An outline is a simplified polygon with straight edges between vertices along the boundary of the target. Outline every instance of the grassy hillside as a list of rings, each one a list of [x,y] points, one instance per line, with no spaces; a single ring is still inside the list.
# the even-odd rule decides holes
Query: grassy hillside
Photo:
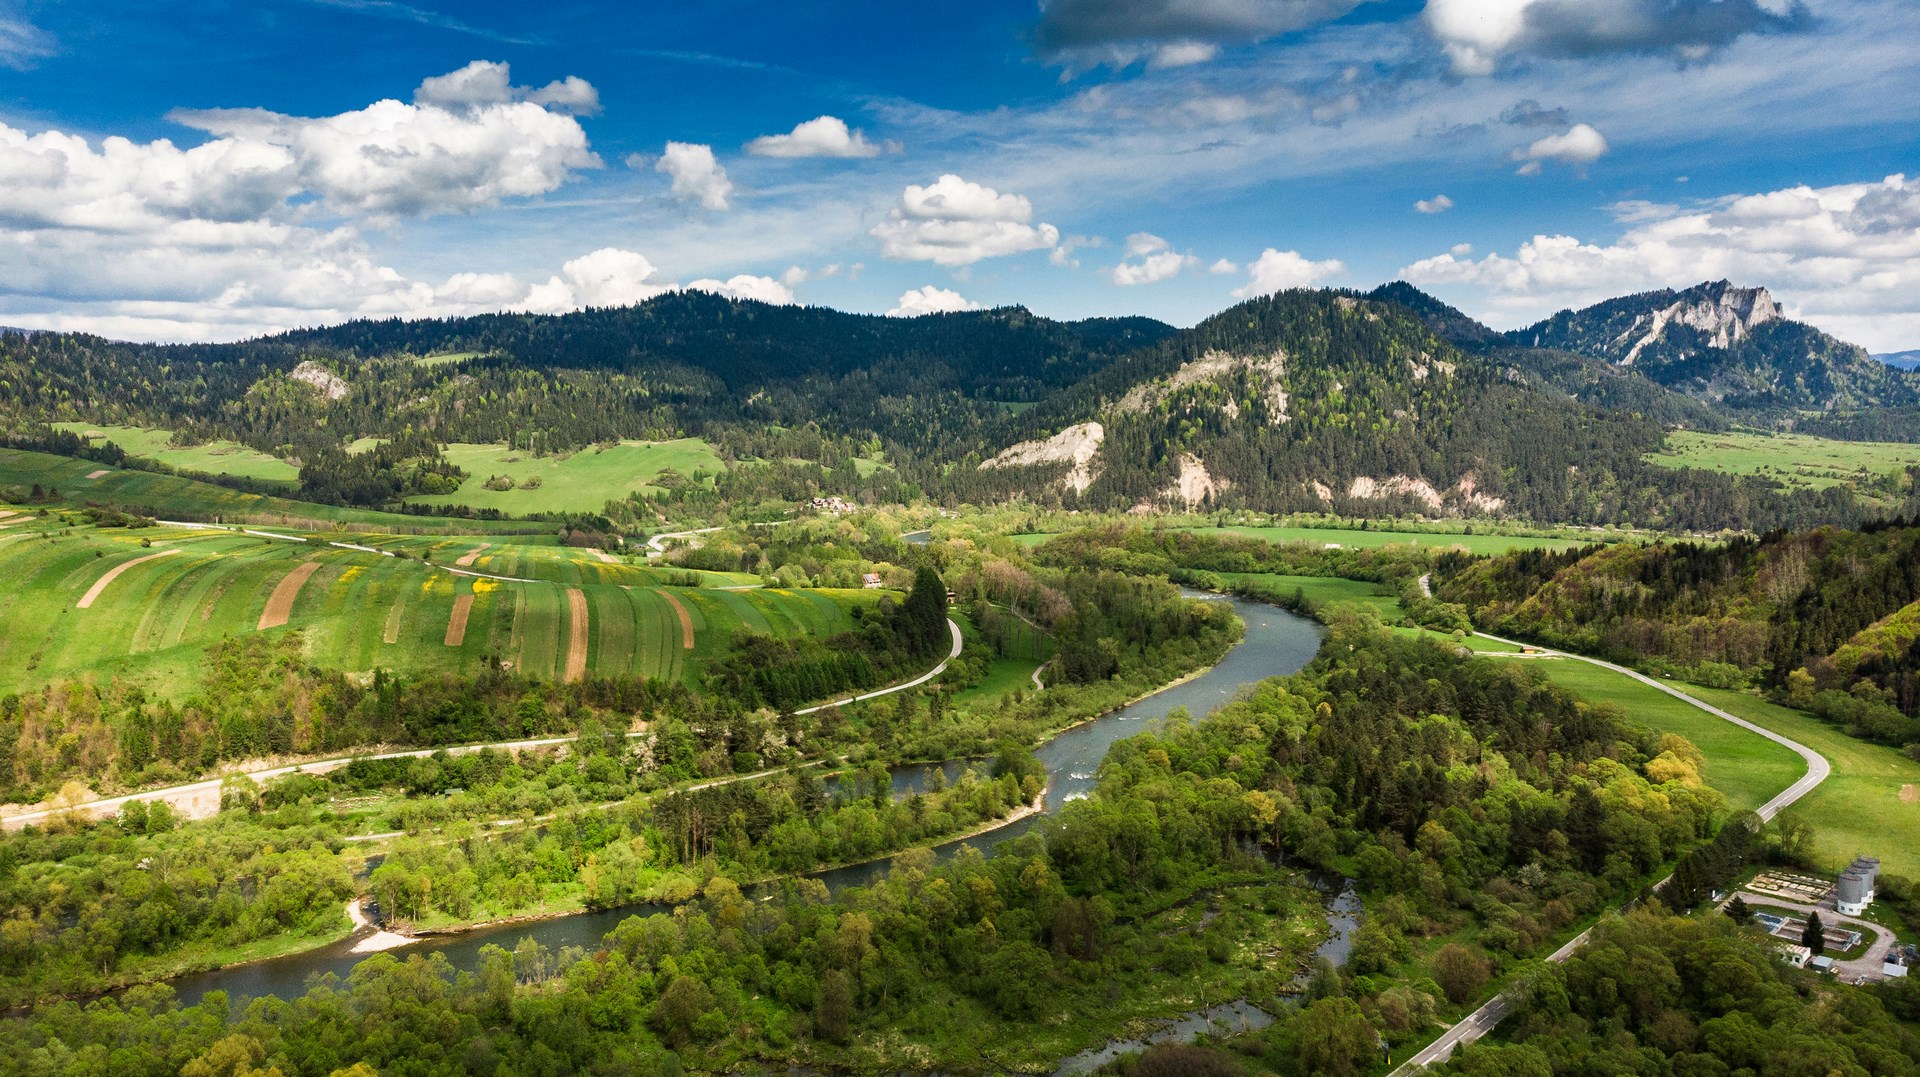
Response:
[[[1823,489],[1834,486],[1851,486],[1867,494],[1875,485],[1897,480],[1903,470],[1920,465],[1920,445],[1894,442],[1844,441],[1799,434],[1739,432],[1712,433],[1682,430],[1669,434],[1661,450],[1646,457],[1651,463],[1670,468],[1695,468],[1767,479],[1791,489]]]
[[[470,475],[455,494],[410,498],[422,504],[461,504],[519,515],[546,512],[598,512],[608,500],[624,499],[629,493],[656,490],[650,483],[669,468],[689,477],[696,471],[719,472],[726,466],[708,443],[695,437],[663,442],[624,441],[611,445],[590,447],[565,456],[531,456],[502,445],[450,444],[444,450],[445,457]],[[504,490],[489,490],[485,484],[494,476],[510,477],[516,488]],[[528,481],[538,478],[538,486],[526,489]]]
[[[126,451],[128,455],[157,461],[177,469],[295,484],[298,479],[298,469],[285,461],[233,441],[221,440],[190,447],[174,447],[171,443],[174,434],[172,430],[78,422],[59,422],[50,424],[57,428],[71,431],[94,442],[111,441]]]
[[[360,527],[422,532],[465,531],[500,532],[526,531],[530,525],[523,523],[451,520],[324,505],[240,492],[206,482],[108,466],[88,461],[22,450],[0,449],[0,488],[57,488],[64,499],[74,502],[97,502],[169,518],[241,522],[300,527]]]
[[[72,675],[136,674],[164,692],[192,689],[206,648],[224,638],[248,633],[301,631],[312,664],[351,671],[477,672],[491,656],[532,677],[635,676],[695,681],[704,663],[725,654],[735,633],[743,627],[778,636],[835,634],[853,627],[851,609],[879,600],[874,591],[718,590],[735,582],[726,574],[701,574],[708,588],[666,587],[667,572],[558,546],[387,537],[366,543],[397,555],[346,548],[314,535],[299,543],[210,528],[103,529],[60,526],[59,517],[28,518],[0,531],[0,574],[16,583],[0,596],[0,691],[20,690]],[[463,572],[518,577],[506,581]]]

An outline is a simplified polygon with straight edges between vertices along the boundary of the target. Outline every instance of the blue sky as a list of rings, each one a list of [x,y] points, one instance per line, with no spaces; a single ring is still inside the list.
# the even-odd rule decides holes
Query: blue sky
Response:
[[[223,339],[358,316],[426,316],[632,302],[677,286],[886,314],[1016,303],[1056,317],[1141,313],[1188,325],[1249,295],[1299,285],[1368,287],[1401,275],[1503,328],[1609,295],[1721,277],[1771,287],[1793,313],[1878,351],[1920,346],[1920,35],[1910,0],[1022,0],[946,5],[883,3],[518,4],[328,0],[71,4],[0,3],[0,322],[145,339]]]

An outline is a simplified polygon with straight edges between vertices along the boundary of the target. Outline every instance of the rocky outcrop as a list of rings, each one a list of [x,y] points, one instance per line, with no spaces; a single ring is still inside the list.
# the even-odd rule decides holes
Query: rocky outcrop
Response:
[[[1748,336],[1755,326],[1782,317],[1782,309],[1765,288],[1740,288],[1723,281],[1692,300],[1682,299],[1652,313],[1635,318],[1631,327],[1617,339],[1619,344],[1634,341],[1619,361],[1622,366],[1631,366],[1646,348],[1662,340],[1668,327],[1675,324],[1683,325],[1706,334],[1708,346],[1724,349]]]
[[[328,400],[341,400],[349,393],[347,383],[337,375],[313,360],[305,360],[296,366],[288,375],[291,379],[305,383],[311,386]]]
[[[1193,454],[1182,454],[1179,459],[1180,471],[1174,483],[1164,495],[1170,499],[1182,502],[1189,510],[1214,498],[1229,485],[1225,480],[1218,480],[1211,476],[1203,461]]]
[[[1227,376],[1243,372],[1253,375],[1262,385],[1270,423],[1277,425],[1288,421],[1288,397],[1284,382],[1286,353],[1277,349],[1267,356],[1239,355],[1213,350],[1207,351],[1201,358],[1184,363],[1170,375],[1135,386],[1123,396],[1114,410],[1124,413],[1144,413],[1182,388],[1219,380]],[[1238,418],[1239,404],[1230,397],[1224,406],[1231,417]]]
[[[1074,493],[1083,493],[1097,477],[1093,464],[1105,436],[1105,428],[1097,421],[1073,425],[1048,438],[1023,442],[1010,447],[979,465],[980,469],[1005,468],[1061,463],[1070,464],[1064,482]]]

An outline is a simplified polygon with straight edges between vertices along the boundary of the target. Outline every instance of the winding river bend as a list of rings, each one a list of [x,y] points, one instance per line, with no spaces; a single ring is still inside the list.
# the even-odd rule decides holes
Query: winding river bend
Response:
[[[1036,750],[1048,774],[1045,811],[964,842],[985,849],[1042,825],[1065,803],[1091,792],[1099,765],[1113,744],[1142,730],[1144,723],[1183,708],[1196,716],[1205,715],[1236,696],[1247,684],[1298,671],[1312,659],[1324,634],[1317,624],[1272,606],[1237,598],[1189,593],[1193,596],[1231,604],[1245,624],[1245,639],[1205,673],[1107,715],[1061,732]],[[628,917],[666,911],[666,906],[640,905],[481,929],[452,936],[426,938],[394,952],[399,955],[440,952],[457,968],[475,969],[481,947],[491,944],[509,949],[528,936],[553,951],[568,946],[595,949],[607,933]],[[195,1004],[209,991],[224,990],[233,1001],[262,996],[298,997],[312,976],[333,973],[343,978],[368,955],[350,953],[351,942],[345,941],[307,952],[184,977],[172,982],[183,1004]],[[819,873],[831,891],[869,884],[886,873],[887,860]],[[907,767],[894,773],[895,790],[911,790],[924,781],[930,767]],[[947,856],[962,843],[953,842],[935,851]]]

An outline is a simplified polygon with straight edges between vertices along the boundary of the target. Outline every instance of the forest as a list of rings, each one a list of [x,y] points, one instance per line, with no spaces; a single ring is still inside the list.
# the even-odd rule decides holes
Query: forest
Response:
[[[807,882],[776,888],[772,901],[749,901],[722,868],[742,855],[793,856],[791,836],[775,837],[819,798],[788,782],[789,823],[753,806],[782,786],[699,807],[701,819],[746,819],[744,834],[696,826],[693,802],[659,801],[636,842],[613,826],[592,885],[618,888],[624,853],[715,865],[692,905],[624,922],[595,954],[490,949],[479,970],[456,974],[439,958],[377,956],[293,1002],[262,1001],[232,1013],[218,993],[184,1010],[152,986],[97,1004],[54,1003],[0,1022],[0,1072],[174,1073],[227,1059],[288,1074],[328,1073],[363,1062],[378,1073],[562,1070],[608,1073],[658,1070],[672,1051],[688,1070],[793,1058],[831,1067],[927,1061],[958,1072],[995,1067],[1039,1014],[1127,1008],[1179,985],[1206,982],[1287,1014],[1285,997],[1305,999],[1251,1045],[1265,1064],[1286,1073],[1357,1073],[1386,1041],[1407,1041],[1591,915],[1636,892],[1660,864],[1711,835],[1718,797],[1689,775],[1687,744],[1634,733],[1617,714],[1576,703],[1529,672],[1461,659],[1451,647],[1392,636],[1336,616],[1322,659],[1195,724],[1178,721],[1115,746],[1092,798],[1068,804],[1054,825],[1008,843],[994,857],[903,855],[883,881],[831,897]],[[1355,870],[1369,907],[1350,966],[1298,979],[1306,954],[1295,947],[1276,966],[1234,945],[1245,920],[1227,916],[1169,936],[1164,918],[1197,897],[1217,904],[1247,885],[1268,895],[1268,916],[1305,916],[1294,871],[1305,865]],[[481,871],[449,860],[459,844],[424,848],[373,883],[397,903],[427,900],[407,876]],[[7,843],[90,841],[125,859],[166,838],[105,823],[73,835],[18,836]],[[508,845],[485,855],[511,878],[544,862]],[[1020,752],[1002,751],[1000,782],[1015,777]],[[1079,1036],[1111,1035],[1096,1016]]]
[[[1269,512],[1432,512],[1689,530],[1859,524],[1877,511],[1844,486],[1786,491],[1765,478],[1659,468],[1644,461],[1672,424],[1715,430],[1726,419],[1694,400],[1569,352],[1461,350],[1445,334],[1461,332],[1418,293],[1402,287],[1368,295],[1300,290],[1248,301],[1183,332],[1142,318],[1057,323],[1017,308],[894,320],[672,292],[635,307],[556,316],[496,315],[448,321],[359,322],[230,345],[144,347],[62,334],[0,335],[0,433],[20,444],[48,443],[50,420],[137,424],[172,430],[179,445],[228,438],[302,466],[302,495],[318,501],[405,509],[409,497],[444,494],[460,475],[425,442],[494,444],[538,458],[622,439],[705,438],[728,465],[725,475],[674,477],[662,494],[608,506],[614,521],[638,529],[660,508],[706,519],[722,509],[757,509],[829,493],[880,502],[930,497],[948,506],[1027,500],[1058,507],[1122,510],[1163,499],[1184,457],[1203,459],[1215,479],[1209,505]],[[1097,480],[1081,495],[1061,489],[1062,466],[978,468],[1001,447],[1095,417],[1107,427]],[[1281,357],[1279,372],[1156,389],[1184,364],[1214,353]],[[1439,506],[1406,492],[1383,498],[1349,496],[1354,479],[1425,481],[1447,501]],[[346,451],[361,438],[395,443],[382,457]],[[1920,484],[1901,478],[1905,512],[1920,511]],[[1820,421],[1845,425],[1866,413],[1834,411]],[[439,505],[416,510],[440,515],[479,511]]]

